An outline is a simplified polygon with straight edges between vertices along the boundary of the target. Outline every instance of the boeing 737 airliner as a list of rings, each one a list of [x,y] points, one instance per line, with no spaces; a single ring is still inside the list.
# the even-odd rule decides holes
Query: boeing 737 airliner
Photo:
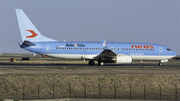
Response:
[[[102,42],[73,42],[59,41],[52,39],[46,37],[41,34],[26,15],[23,11],[22,9],[16,9],[16,13],[20,30],[22,41],[20,44],[20,47],[31,52],[39,54],[46,55],[52,57],[67,59],[74,59],[89,60],[89,65],[95,65],[94,61],[98,61],[98,65],[104,65],[104,63],[115,63],[119,64],[130,63],[134,60],[141,60],[139,61],[148,60],[157,60],[159,61],[159,65],[162,65],[162,62],[166,62],[169,60],[168,59],[172,58],[177,55],[176,53],[165,46],[157,44],[143,43],[132,43],[112,42],[106,42],[106,41],[102,39]]]

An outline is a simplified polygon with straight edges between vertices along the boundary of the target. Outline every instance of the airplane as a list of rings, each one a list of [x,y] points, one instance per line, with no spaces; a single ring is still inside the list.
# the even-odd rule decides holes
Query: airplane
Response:
[[[129,64],[133,62],[131,61],[138,60],[142,61],[146,60],[151,61],[149,60],[155,61],[153,60],[159,61],[158,65],[162,65],[163,62],[168,62],[168,59],[170,59],[176,56],[177,54],[169,48],[165,46],[157,44],[145,43],[135,43],[115,42],[106,42],[106,41],[102,39],[102,42],[84,42],[64,41],[60,41],[49,38],[42,35],[34,25],[23,11],[22,9],[15,9],[19,26],[22,40],[23,41],[19,43],[20,47],[33,53],[35,53],[47,56],[58,58],[66,59],[70,59],[87,60],[89,65],[95,65],[94,61],[98,61],[98,65],[103,65],[106,63],[127,64]]]

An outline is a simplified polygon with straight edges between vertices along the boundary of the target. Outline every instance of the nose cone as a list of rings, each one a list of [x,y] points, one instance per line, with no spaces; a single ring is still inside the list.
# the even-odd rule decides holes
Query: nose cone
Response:
[[[172,55],[177,55],[177,53],[173,51],[172,50]]]

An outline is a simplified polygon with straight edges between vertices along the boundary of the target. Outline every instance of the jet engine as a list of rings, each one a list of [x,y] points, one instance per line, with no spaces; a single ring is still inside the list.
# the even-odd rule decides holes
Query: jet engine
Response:
[[[124,63],[131,63],[132,61],[132,57],[128,55],[124,55],[120,56],[117,56],[115,59],[115,63],[119,64]]]

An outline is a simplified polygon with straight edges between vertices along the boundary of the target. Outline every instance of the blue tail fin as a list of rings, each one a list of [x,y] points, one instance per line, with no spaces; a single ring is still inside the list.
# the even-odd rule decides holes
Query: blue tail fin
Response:
[[[36,42],[51,41],[56,41],[56,40],[48,38],[42,35],[30,20],[23,11],[22,9],[16,9],[16,13],[18,21],[19,26],[22,39],[23,43],[25,41]]]

